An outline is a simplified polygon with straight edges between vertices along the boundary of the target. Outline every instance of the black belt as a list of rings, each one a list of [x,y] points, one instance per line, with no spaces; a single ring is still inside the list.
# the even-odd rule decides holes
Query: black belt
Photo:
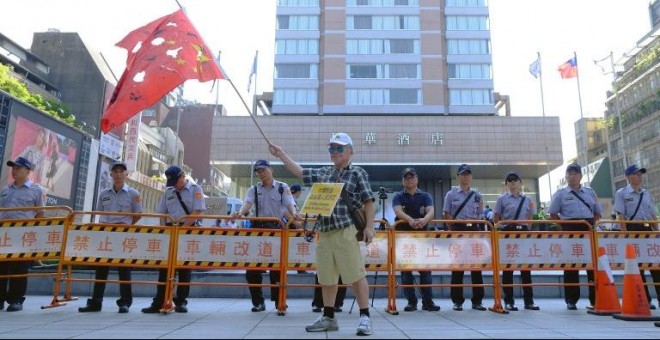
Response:
[[[505,231],[516,231],[516,230],[520,231],[525,230],[529,230],[529,226],[527,225],[521,224],[523,225],[500,225],[500,230]]]
[[[629,231],[643,231],[651,228],[651,225],[648,223],[630,223],[626,224],[626,229]],[[636,229],[637,230],[632,230],[632,229]]]

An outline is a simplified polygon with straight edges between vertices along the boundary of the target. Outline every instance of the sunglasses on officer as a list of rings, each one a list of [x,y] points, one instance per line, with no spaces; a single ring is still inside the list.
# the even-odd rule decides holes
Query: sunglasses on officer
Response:
[[[519,182],[520,180],[520,178],[512,176],[506,179],[507,182]]]
[[[342,145],[340,145],[336,147],[331,146],[328,148],[328,152],[331,154],[335,153],[340,153],[340,154],[344,152],[344,146]]]

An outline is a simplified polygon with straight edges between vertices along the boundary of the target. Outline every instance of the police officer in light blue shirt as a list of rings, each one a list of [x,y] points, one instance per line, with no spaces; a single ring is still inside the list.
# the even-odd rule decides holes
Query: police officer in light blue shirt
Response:
[[[162,214],[168,214],[173,217],[175,221],[180,221],[180,226],[192,226],[201,224],[199,220],[192,218],[184,218],[188,215],[201,215],[206,208],[203,190],[200,186],[191,182],[187,179],[183,170],[178,166],[172,165],[165,172],[167,180],[166,184],[167,188],[158,204],[156,208],[156,212]],[[180,313],[187,313],[187,299],[190,289],[190,285],[177,285],[176,294],[174,298],[175,308],[175,312]],[[165,298],[165,285],[157,285],[157,295],[153,299],[151,306],[142,309],[142,313],[159,313]],[[179,279],[179,283],[189,283],[191,279],[191,269],[177,269]],[[167,279],[167,269],[160,269],[158,282],[165,282]],[[161,218],[161,225],[170,225],[165,218]]]
[[[128,175],[126,163],[116,162],[111,167],[111,176],[113,183],[111,187],[101,190],[98,197],[96,210],[100,211],[113,212],[142,213],[142,200],[139,192],[125,183]],[[87,300],[87,305],[78,309],[79,312],[96,312],[101,311],[106,282],[100,282],[98,281],[94,283],[92,298]],[[119,308],[119,313],[128,313],[130,307],[132,303],[132,289],[130,283],[120,283],[120,298],[116,302]],[[123,215],[100,215],[99,220],[100,224],[117,224],[134,225],[140,218],[140,216]],[[109,272],[109,266],[98,266],[95,271],[95,276],[96,280],[107,280]],[[127,267],[118,267],[118,275],[120,281],[131,281],[131,269]]]
[[[45,205],[45,194],[43,188],[29,180],[30,172],[34,166],[27,158],[19,157],[14,161],[8,161],[6,164],[12,168],[11,173],[14,182],[6,186],[0,190],[0,208],[39,207]],[[4,278],[0,278],[0,310],[4,308],[5,300],[9,305],[6,311],[13,312],[22,310],[27,286],[27,277],[21,277],[8,279]],[[30,261],[5,261],[0,263],[0,275],[26,275],[28,272]],[[12,210],[0,212],[0,220],[41,218],[45,216],[43,210]]]
[[[580,165],[573,163],[566,168],[566,179],[568,186],[558,191],[553,195],[548,212],[552,220],[586,220],[591,225],[571,224],[560,225],[561,229],[565,231],[590,231],[592,226],[595,226],[597,221],[601,218],[602,206],[597,197],[593,189],[581,185],[582,174]],[[577,310],[576,304],[580,297],[580,286],[564,286],[566,304],[568,310]],[[564,271],[564,283],[579,283],[579,271],[575,270]],[[595,305],[595,288],[593,285],[589,287],[589,299],[592,307]],[[594,274],[593,270],[587,270],[587,276],[590,283],[594,283]]]
[[[657,220],[656,207],[652,193],[642,187],[643,176],[646,172],[646,168],[639,168],[635,163],[626,168],[624,173],[628,182],[627,186],[620,189],[616,192],[613,210],[617,215],[619,221],[646,221],[637,223],[621,223],[622,230],[627,231],[658,231],[658,222],[652,222]],[[656,296],[660,302],[660,270],[650,270],[651,275],[655,284]],[[651,309],[657,309],[651,302],[651,298],[648,290],[648,286],[644,285],[645,292]],[[639,271],[645,285],[646,281],[644,270]]]
[[[535,210],[534,202],[531,198],[523,195],[521,191],[522,185],[522,180],[519,173],[515,171],[511,171],[506,174],[504,178],[507,188],[507,192],[498,197],[494,211],[494,222],[496,223],[500,221],[531,220]],[[528,310],[539,310],[540,308],[534,304],[533,295],[533,290],[531,286],[523,286],[524,308]],[[513,287],[503,287],[504,295],[505,309],[511,311],[519,311],[515,306],[513,294]],[[505,225],[501,225],[501,230],[506,231],[529,231],[529,225],[522,223],[517,223],[513,222]],[[520,273],[522,284],[532,284],[531,274],[530,270],[521,270]],[[502,284],[513,284],[513,271],[503,271],[502,278]]]
[[[479,220],[483,219],[483,204],[482,195],[476,190],[471,188],[472,176],[471,168],[468,164],[463,164],[458,167],[457,176],[459,187],[451,189],[445,196],[443,211],[444,219],[449,220]],[[472,286],[472,309],[483,311],[487,309],[481,304],[484,296],[484,287]],[[464,300],[463,291],[463,287],[452,286],[450,290],[454,311],[461,311]],[[450,231],[483,231],[478,223],[451,223],[449,227]],[[451,284],[459,285],[463,283],[464,271],[452,271],[451,280]],[[483,280],[481,271],[471,271],[471,279],[472,283],[478,285],[483,284]]]
[[[281,220],[285,218],[288,220],[293,220],[296,214],[295,207],[295,201],[289,187],[286,183],[275,180],[273,176],[273,171],[270,163],[266,160],[257,160],[252,167],[254,172],[261,182],[252,186],[247,190],[243,205],[239,211],[234,214],[234,217],[245,216],[253,206],[256,217],[274,217]],[[265,303],[261,286],[251,286],[249,289],[253,306],[251,312],[260,312],[265,311]],[[264,271],[258,270],[246,270],[246,281],[251,284],[262,284]],[[251,227],[256,228],[281,229],[281,225],[275,222],[254,221]],[[270,270],[269,275],[270,283],[274,285],[279,284],[280,280],[280,271]],[[271,289],[271,300],[275,302],[276,310],[278,307],[279,291],[279,287],[273,286]]]

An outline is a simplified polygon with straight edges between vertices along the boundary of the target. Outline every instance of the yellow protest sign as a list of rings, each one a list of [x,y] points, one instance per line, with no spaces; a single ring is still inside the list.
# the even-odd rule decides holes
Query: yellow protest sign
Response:
[[[310,192],[302,208],[301,213],[311,216],[330,216],[341,193],[344,183],[314,183]]]

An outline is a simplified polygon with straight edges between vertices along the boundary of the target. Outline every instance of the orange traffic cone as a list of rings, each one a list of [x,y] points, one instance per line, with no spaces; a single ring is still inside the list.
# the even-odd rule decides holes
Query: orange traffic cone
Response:
[[[587,313],[597,315],[609,315],[621,313],[621,305],[616,290],[616,288],[607,255],[604,247],[598,247],[598,257],[596,283],[596,302],[593,310],[588,310]]]
[[[635,249],[632,244],[628,244],[626,248],[626,253],[623,288],[623,300],[622,313],[612,315],[614,318],[629,321],[659,321],[660,317],[652,316],[650,310],[649,304],[646,297],[643,283],[640,274],[637,262]]]

